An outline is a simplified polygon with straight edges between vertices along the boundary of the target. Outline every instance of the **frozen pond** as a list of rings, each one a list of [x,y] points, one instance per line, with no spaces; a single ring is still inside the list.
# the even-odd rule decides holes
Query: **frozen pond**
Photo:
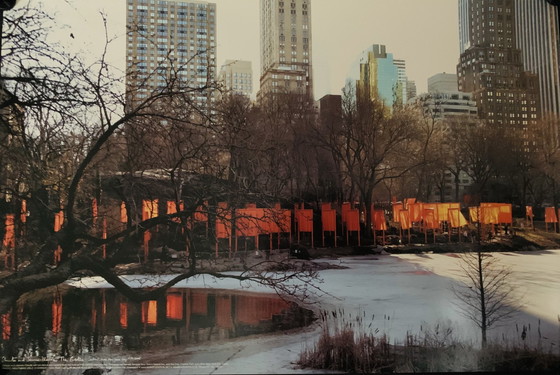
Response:
[[[408,254],[353,257],[319,261],[334,263],[348,268],[319,271],[321,292],[311,296],[309,306],[317,310],[343,310],[346,317],[360,315],[365,316],[365,326],[371,325],[371,329],[389,335],[392,341],[403,342],[407,333],[418,334],[421,330],[451,328],[456,339],[478,344],[480,333],[473,323],[459,313],[456,297],[450,289],[462,279],[457,254]],[[312,373],[313,371],[294,368],[302,348],[313,345],[321,332],[317,323],[310,327],[288,334],[268,334],[219,343],[202,343],[187,350],[155,350],[139,353],[139,361],[152,364],[153,368],[135,368],[119,365],[100,354],[90,355],[88,360],[112,370],[111,374],[177,374],[180,367],[182,373]],[[495,258],[512,269],[512,281],[516,287],[516,296],[524,307],[511,320],[491,330],[489,336],[493,340],[505,340],[511,344],[541,345],[545,349],[559,350],[560,332],[560,250],[549,251],[504,253],[492,253]],[[271,292],[266,287],[230,280],[218,280],[208,277],[198,277],[176,286],[180,288],[213,288],[219,290],[240,290],[256,292]],[[95,278],[82,281],[79,285],[100,288],[109,286],[101,280]],[[145,286],[151,282],[140,276],[131,276],[126,278],[130,285]],[[531,327],[524,342],[520,339],[522,326]],[[80,374],[87,365],[82,365],[81,371],[51,372],[46,373]],[[166,372],[166,365],[171,363],[176,367]]]

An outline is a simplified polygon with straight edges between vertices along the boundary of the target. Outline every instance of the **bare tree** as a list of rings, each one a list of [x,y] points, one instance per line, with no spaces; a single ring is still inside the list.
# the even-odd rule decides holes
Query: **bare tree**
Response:
[[[514,299],[514,287],[511,283],[512,270],[501,265],[490,253],[479,251],[461,254],[461,267],[465,281],[463,285],[453,288],[453,291],[460,302],[458,305],[464,315],[476,324],[481,330],[482,347],[487,345],[487,331],[498,323],[508,319],[519,309],[520,303]]]
[[[371,216],[370,207],[373,200],[373,192],[377,185],[385,180],[394,179],[402,176],[418,165],[417,161],[412,159],[410,155],[417,150],[417,124],[416,112],[406,107],[397,107],[391,112],[380,99],[360,95],[356,95],[354,86],[349,84],[344,88],[342,103],[342,124],[331,129],[327,132],[319,128],[315,136],[322,146],[331,152],[335,161],[340,164],[339,168],[346,181],[346,199],[359,199],[367,208],[367,223]]]
[[[222,178],[223,167],[217,160],[209,120],[190,98],[190,94],[202,88],[185,85],[171,71],[166,88],[156,90],[134,103],[124,100],[124,78],[115,78],[102,50],[100,61],[88,65],[77,57],[65,53],[63,47],[42,42],[44,15],[32,9],[22,9],[7,16],[8,42],[3,47],[7,49],[2,77],[5,88],[0,108],[17,108],[22,115],[18,123],[7,119],[1,124],[12,140],[3,156],[18,174],[2,180],[2,191],[31,202],[29,227],[41,226],[41,233],[30,233],[24,245],[29,262],[17,264],[17,272],[3,275],[0,281],[0,312],[5,312],[25,293],[41,288],[56,285],[84,272],[101,276],[132,300],[144,300],[161,295],[165,290],[180,281],[198,274],[209,274],[218,277],[231,277],[241,280],[254,280],[291,294],[302,292],[298,287],[289,287],[286,281],[299,277],[309,287],[315,274],[311,271],[292,271],[277,273],[261,273],[262,269],[249,269],[238,275],[226,275],[218,272],[209,265],[201,266],[193,250],[187,269],[162,287],[148,291],[131,289],[118,275],[119,253],[129,245],[140,249],[137,239],[146,231],[157,226],[174,225],[176,219],[188,220],[193,217],[200,203],[208,200],[219,201],[247,193],[246,189],[235,184],[226,184]],[[200,178],[189,186],[193,199],[183,211],[144,220],[131,209],[127,225],[103,238],[93,227],[89,205],[101,171],[121,176],[135,172],[145,173],[150,168],[156,168],[172,182],[172,198],[183,198],[186,172],[196,173]],[[125,142],[126,131],[133,127],[153,136],[148,124],[159,131],[148,149],[141,136],[137,144]],[[154,164],[132,166],[131,147],[145,147]],[[64,225],[57,233],[52,228],[54,215],[62,210],[65,216]],[[140,186],[132,180],[124,194],[138,198]],[[108,159],[129,161],[128,170]],[[54,255],[59,247],[63,251],[60,260],[53,264]],[[102,255],[102,248],[106,248],[106,259]]]

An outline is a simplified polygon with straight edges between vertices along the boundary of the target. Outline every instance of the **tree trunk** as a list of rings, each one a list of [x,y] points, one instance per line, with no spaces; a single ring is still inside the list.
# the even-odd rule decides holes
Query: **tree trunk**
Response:
[[[485,348],[487,344],[487,323],[485,293],[485,288],[483,271],[482,258],[482,254],[480,248],[477,252],[478,264],[479,291],[480,297],[481,324],[480,326],[481,330],[482,342],[482,347]]]

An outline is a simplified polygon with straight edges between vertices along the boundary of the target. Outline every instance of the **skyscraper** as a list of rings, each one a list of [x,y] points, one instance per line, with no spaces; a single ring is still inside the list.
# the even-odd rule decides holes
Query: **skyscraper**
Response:
[[[223,83],[226,89],[232,92],[250,97],[253,91],[252,86],[253,77],[251,61],[233,60],[227,60],[221,67],[219,78],[219,81]]]
[[[523,131],[524,144],[523,149],[529,151],[530,141],[527,137],[528,126],[537,121],[539,110],[538,78],[533,74],[525,71],[521,59],[521,51],[516,47],[515,20],[515,8],[513,0],[459,0],[459,10],[461,49],[460,61],[457,67],[459,91],[472,93],[478,108],[479,117],[491,125],[502,126],[511,131]]]
[[[212,98],[212,90],[201,90],[214,82],[216,71],[216,5],[205,1],[153,0],[127,0],[127,28],[128,32],[126,56],[127,60],[127,104],[144,99],[152,93],[166,88],[172,80],[190,88],[201,88],[193,93],[199,105],[205,106]]]
[[[257,99],[261,100],[270,94],[291,93],[296,93],[305,95],[312,99],[313,95],[312,72],[311,13],[311,0],[260,0],[261,26],[261,66],[260,89]]]
[[[554,6],[543,0],[515,0],[516,32],[517,36],[516,45],[521,50],[523,62],[525,69],[537,74],[539,79],[540,103],[541,112],[544,116],[549,113],[560,115],[560,47],[559,20],[557,10]]]
[[[405,60],[399,59],[394,59],[394,63],[397,67],[397,86],[395,90],[395,95],[397,100],[402,104],[406,103],[408,101],[407,90],[407,85],[408,79],[406,73],[406,64]]]
[[[347,80],[347,84],[354,85],[358,96],[371,99],[377,98],[383,101],[387,107],[392,108],[395,103],[402,103],[406,98],[406,80],[405,64],[404,60],[397,60],[393,58],[393,54],[386,51],[386,46],[374,44],[362,52],[360,56],[352,66]]]

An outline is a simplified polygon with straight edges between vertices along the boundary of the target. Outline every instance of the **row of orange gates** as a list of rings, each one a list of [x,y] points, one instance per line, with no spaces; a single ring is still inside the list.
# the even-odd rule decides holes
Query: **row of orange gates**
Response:
[[[273,235],[277,235],[277,247],[280,248],[280,234],[287,234],[291,244],[293,235],[297,237],[297,243],[301,242],[302,236],[306,236],[314,245],[314,209],[305,209],[303,203],[295,204],[294,209],[282,209],[278,203],[272,208],[257,208],[257,204],[247,204],[245,208],[231,209],[223,202],[218,204],[215,213],[215,252],[218,257],[218,240],[228,240],[228,248],[231,256],[233,242],[235,238],[235,251],[238,251],[238,238],[249,237],[255,238],[255,248],[259,250],[259,235],[269,235],[270,249],[273,249]],[[433,236],[446,223],[449,230],[466,226],[468,222],[462,213],[460,203],[422,203],[412,199],[407,199],[402,202],[392,203],[392,221],[398,224],[401,241],[404,231],[408,231],[408,238],[410,243],[410,230],[414,227],[424,232],[426,243],[428,231],[432,230]],[[350,236],[355,237],[359,246],[361,225],[366,222],[363,207],[347,202],[341,204],[339,211],[330,203],[321,203],[320,221],[323,248],[325,244],[325,234],[330,235],[334,240],[334,247],[338,246],[337,235],[343,232],[346,236],[346,244],[350,245]],[[496,203],[482,203],[476,207],[468,207],[470,223],[478,222],[483,225],[512,225],[512,204]],[[14,266],[14,250],[16,246],[15,214],[6,214],[3,246],[6,251],[5,267]],[[376,209],[373,204],[370,208],[371,216],[370,223],[374,236],[374,243],[377,243],[378,232],[381,232],[383,245],[385,245],[385,235],[388,228],[385,209]],[[159,216],[159,200],[142,200],[142,221]],[[107,239],[107,215],[101,217],[98,212],[97,200],[93,199],[92,204],[92,215],[95,228],[101,221],[101,237]],[[198,207],[187,226],[191,229],[194,222],[204,222],[208,233],[209,218],[207,205]],[[557,216],[555,207],[545,207],[545,224],[553,223],[556,231],[560,209]],[[150,241],[152,237],[151,230],[145,230],[143,238],[144,258],[148,258]],[[60,231],[64,223],[64,213],[61,209],[54,217],[54,232]],[[128,219],[125,203],[121,202],[119,224],[127,223]],[[178,213],[176,202],[167,200],[166,214],[170,215]],[[25,224],[28,214],[24,200],[22,202],[20,223]],[[534,217],[532,207],[526,206],[526,219],[532,223]],[[54,259],[55,264],[60,261],[62,251],[59,247],[55,252]],[[341,220],[340,231],[337,225],[337,215],[340,211]],[[102,256],[106,257],[106,247],[102,245]],[[184,202],[179,204],[179,210],[185,210]],[[180,223],[180,219],[175,217],[174,221]],[[114,222],[118,219],[109,217]]]

